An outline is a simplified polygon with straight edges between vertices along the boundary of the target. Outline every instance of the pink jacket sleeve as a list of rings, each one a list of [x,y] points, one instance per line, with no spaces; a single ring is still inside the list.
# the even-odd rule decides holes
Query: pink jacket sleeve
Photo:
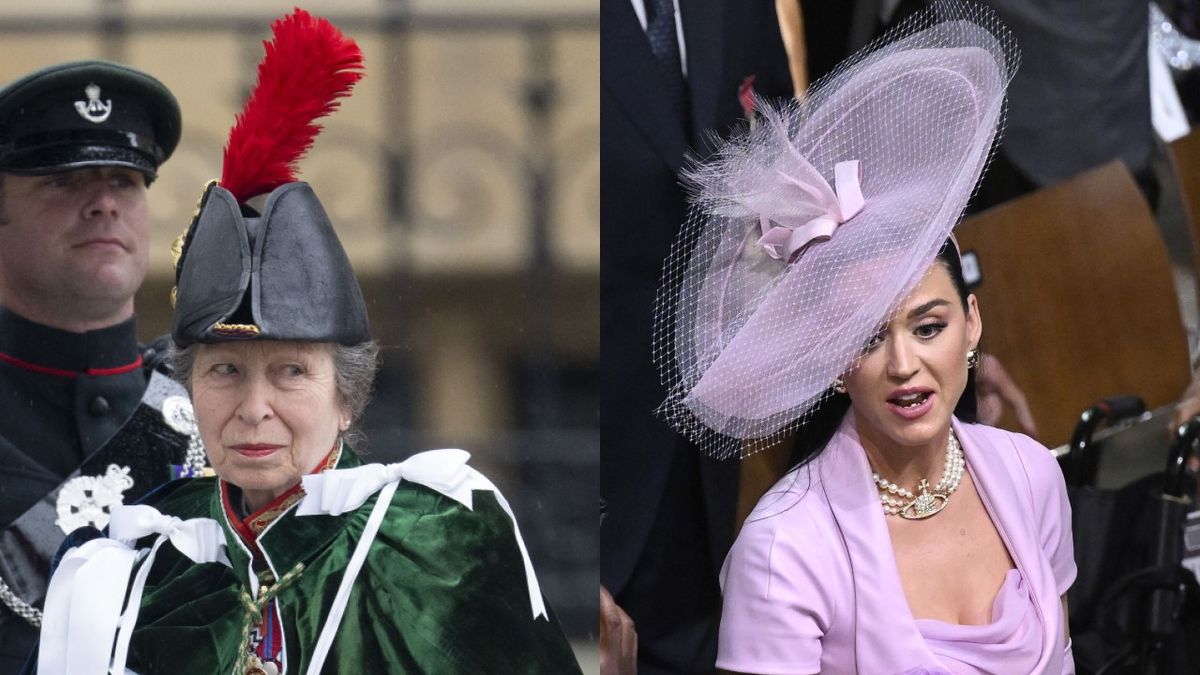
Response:
[[[820,500],[802,500],[780,513],[747,521],[727,558],[722,572],[723,606],[720,629],[718,667],[735,672],[758,673],[762,675],[816,673],[821,669],[822,640],[838,611],[853,611],[853,607],[839,607],[838,603],[852,596],[847,562],[836,559],[840,537],[832,529],[831,519],[811,512],[810,508],[820,509]]]
[[[1075,580],[1077,569],[1074,557],[1071,508],[1068,500],[1064,477],[1053,454],[1042,445],[1024,436],[1018,436],[1014,439],[1018,444],[1029,476],[1042,549],[1050,562],[1059,595],[1065,594]]]

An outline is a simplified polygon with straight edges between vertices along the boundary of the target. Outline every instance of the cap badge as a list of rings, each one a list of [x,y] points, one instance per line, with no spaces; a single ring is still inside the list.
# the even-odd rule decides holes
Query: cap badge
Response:
[[[112,110],[112,99],[103,102],[100,98],[101,88],[93,83],[84,88],[88,101],[74,101],[75,109],[82,118],[92,123],[102,123],[108,119]]]

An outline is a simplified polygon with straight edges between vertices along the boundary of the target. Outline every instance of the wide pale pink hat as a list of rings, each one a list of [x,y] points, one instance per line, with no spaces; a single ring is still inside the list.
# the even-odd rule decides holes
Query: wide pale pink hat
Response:
[[[773,107],[759,100],[757,120],[687,176],[695,202],[666,263],[657,305],[654,350],[669,395],[661,410],[670,423],[712,455],[724,457],[764,447],[796,427],[829,394],[833,380],[855,367],[867,343],[921,279],[959,219],[989,159],[1003,119],[1005,90],[1019,62],[1013,37],[988,8],[972,3],[940,2],[914,16],[842,64],[812,88],[804,102]]]

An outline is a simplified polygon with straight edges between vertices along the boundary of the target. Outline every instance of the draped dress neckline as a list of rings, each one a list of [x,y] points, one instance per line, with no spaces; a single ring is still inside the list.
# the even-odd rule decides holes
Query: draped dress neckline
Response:
[[[945,651],[948,643],[935,639],[932,645],[923,634],[921,621],[914,618],[904,593],[888,528],[869,466],[850,412],[830,442],[831,446],[821,459],[822,483],[826,486],[848,486],[841,490],[825,490],[830,507],[842,533],[851,562],[857,620],[855,649],[859,663],[889,663],[897,673],[947,665],[939,652]],[[1053,651],[1053,635],[1048,645],[1042,605],[1033,589],[1038,587],[1037,580],[1049,573],[1048,565],[1039,564],[1040,543],[1033,536],[1004,527],[1012,519],[1025,517],[1031,496],[1002,480],[1008,473],[1002,461],[976,445],[974,437],[956,420],[951,421],[962,444],[968,469],[984,506],[1013,561],[1019,582],[1012,589],[1002,585],[995,602],[1007,602],[1017,595],[1005,595],[1005,591],[1024,591],[1029,610],[1019,613],[1022,623],[1030,609],[1036,617],[1035,636],[1019,630],[1023,644],[1030,645],[1037,664],[1029,672],[1045,666]],[[991,645],[982,650],[977,643],[968,653],[972,661],[978,661],[982,651],[1001,650],[1000,658],[1011,655],[1006,645]],[[980,627],[945,624],[953,633],[964,628],[969,632]],[[993,464],[979,471],[979,464]]]

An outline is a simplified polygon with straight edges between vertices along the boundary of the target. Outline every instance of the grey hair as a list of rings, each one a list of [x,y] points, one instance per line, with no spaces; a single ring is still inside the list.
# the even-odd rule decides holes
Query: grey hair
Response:
[[[349,410],[351,416],[350,427],[342,435],[343,440],[354,452],[361,453],[366,447],[366,436],[358,426],[359,419],[370,399],[378,365],[379,345],[373,339],[353,346],[328,343],[332,350],[336,390],[339,402]],[[173,378],[184,386],[190,397],[192,393],[191,382],[198,349],[198,343],[181,348],[172,343],[165,358]]]

